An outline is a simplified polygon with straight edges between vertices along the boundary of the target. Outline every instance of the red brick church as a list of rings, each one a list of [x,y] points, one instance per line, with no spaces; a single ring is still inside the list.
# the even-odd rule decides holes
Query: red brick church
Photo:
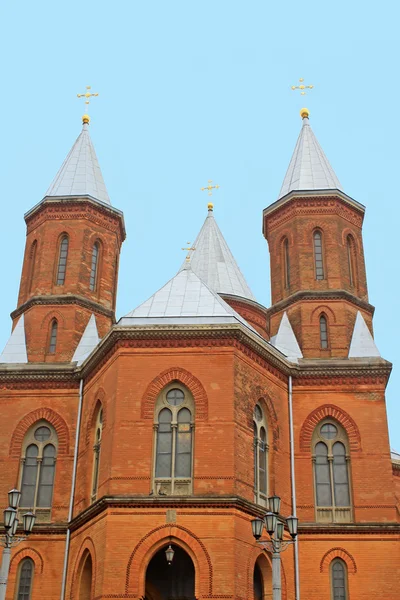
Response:
[[[87,600],[91,599],[204,600],[259,600],[272,598],[271,555],[253,539],[251,520],[265,515],[269,496],[281,496],[280,521],[285,525],[284,540],[290,539],[284,517],[294,513],[299,519],[298,540],[282,553],[282,599],[287,600],[399,600],[400,594],[400,456],[390,452],[384,392],[392,369],[374,344],[372,322],[374,307],[369,303],[362,237],[364,206],[346,194],[310,127],[308,110],[302,109],[302,128],[278,198],[263,211],[263,233],[270,250],[272,307],[264,307],[255,299],[217,224],[212,203],[189,257],[165,276],[165,286],[118,321],[115,314],[119,257],[125,234],[124,214],[111,204],[89,133],[89,117],[83,118],[83,129],[43,198],[25,214],[27,236],[17,308],[12,312],[13,330],[0,358],[1,464],[0,499],[5,509],[10,488],[21,489],[20,513],[32,508],[37,518],[32,534],[12,551],[6,600]],[[171,546],[173,557],[168,565],[166,552]]]

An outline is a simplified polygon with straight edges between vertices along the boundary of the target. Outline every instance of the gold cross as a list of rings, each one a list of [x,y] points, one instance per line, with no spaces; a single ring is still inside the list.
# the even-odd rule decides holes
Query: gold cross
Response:
[[[202,187],[201,190],[202,191],[208,190],[208,195],[211,196],[212,196],[212,190],[215,189],[219,189],[220,186],[218,185],[210,185],[212,184],[212,180],[208,180],[208,186]]]
[[[189,263],[191,258],[191,252],[195,251],[196,249],[195,247],[191,245],[191,242],[187,242],[187,246],[189,247],[184,247],[181,249],[188,252],[188,253],[186,257],[186,261]]]
[[[313,89],[314,86],[312,85],[304,85],[304,80],[305,79],[301,78],[299,80],[300,85],[296,86],[291,86],[292,91],[297,89],[300,90],[301,95],[305,95],[306,94],[305,90],[308,89]]]
[[[100,94],[96,93],[92,93],[90,92],[91,88],[91,86],[86,86],[86,93],[82,94],[77,94],[77,97],[80,98],[84,97],[85,99],[85,105],[89,105],[90,101],[89,102],[89,98],[94,97],[96,97]]]

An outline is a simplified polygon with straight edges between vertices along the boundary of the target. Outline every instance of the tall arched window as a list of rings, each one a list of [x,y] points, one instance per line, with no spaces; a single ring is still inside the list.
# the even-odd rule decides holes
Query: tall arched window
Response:
[[[347,570],[346,565],[343,560],[338,558],[333,560],[330,567],[331,583],[331,596],[332,600],[347,600],[348,596],[347,589]]]
[[[41,515],[41,520],[50,520],[50,516],[53,492],[55,471],[57,448],[58,441],[56,432],[48,422],[44,421],[38,421],[28,432],[23,443],[22,458],[22,467],[20,479],[21,491],[21,497],[20,506],[24,509],[32,509]]]
[[[95,242],[93,246],[92,253],[91,265],[90,280],[90,290],[95,291],[97,286],[98,268],[100,250],[100,246],[99,242]]]
[[[64,285],[65,281],[67,260],[68,252],[69,240],[68,235],[64,234],[60,240],[57,271],[56,281],[56,285]]]
[[[348,451],[348,442],[346,433],[336,422],[324,421],[315,428],[313,439],[313,454],[316,510],[317,521],[324,522],[349,522],[351,518],[351,506],[349,469],[350,457]]]
[[[49,347],[48,353],[53,354],[56,352],[57,340],[58,327],[58,323],[56,319],[51,320],[50,332]]]
[[[328,328],[327,319],[325,315],[321,315],[319,319],[320,335],[320,345],[321,349],[327,349],[328,347]]]
[[[268,489],[268,455],[267,424],[264,413],[259,403],[255,405],[253,417],[254,441],[254,492],[255,502],[265,506],[267,505]]]
[[[32,558],[25,558],[20,562],[19,569],[17,588],[16,600],[30,600],[31,598],[32,587],[34,570],[34,564]]]
[[[283,253],[284,275],[284,286],[287,290],[290,286],[290,267],[289,246],[289,242],[287,238],[285,238],[283,244]]]
[[[32,288],[33,281],[35,268],[36,259],[37,247],[37,240],[34,240],[34,241],[31,246],[29,257],[29,265],[28,286],[28,292],[30,292]]]
[[[313,233],[314,250],[315,270],[315,278],[318,280],[322,280],[325,278],[324,273],[323,254],[322,237],[322,232],[318,230]]]
[[[353,236],[349,234],[346,239],[347,249],[348,266],[349,276],[349,281],[351,287],[356,285],[357,272],[355,246],[355,244]]]
[[[101,445],[103,425],[103,411],[101,407],[99,407],[97,414],[95,429],[93,452],[93,471],[92,480],[91,501],[93,502],[96,500],[97,496],[99,477],[100,462],[101,450]]]
[[[174,494],[179,495],[191,494],[192,487],[193,453],[194,401],[188,390],[175,383],[167,386],[160,395],[156,403],[155,426],[156,433],[155,440],[155,456],[153,493],[164,495]]]

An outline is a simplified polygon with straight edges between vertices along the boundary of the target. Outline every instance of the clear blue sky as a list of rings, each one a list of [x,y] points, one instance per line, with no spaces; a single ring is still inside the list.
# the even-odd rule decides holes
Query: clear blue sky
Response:
[[[113,205],[124,211],[128,236],[123,248],[117,312],[120,317],[151,295],[176,272],[183,258],[181,246],[193,241],[206,215],[207,196],[198,189],[211,178],[222,186],[215,196],[215,216],[257,299],[264,304],[270,304],[269,254],[261,232],[261,210],[276,199],[301,126],[299,110],[304,102],[311,111],[311,124],[346,192],[367,207],[363,233],[371,304],[376,305],[375,338],[382,355],[396,365],[386,392],[392,445],[400,450],[399,370],[400,358],[398,298],[399,174],[399,10],[397,2],[346,1],[270,2],[258,0],[173,0],[109,2],[40,2],[2,3],[0,36],[2,93],[0,98],[2,119],[0,154],[3,218],[0,252],[3,257],[0,332],[0,347],[4,346],[10,331],[9,314],[16,305],[25,238],[24,212],[40,201],[80,130],[83,103],[75,97],[89,84],[101,94],[91,104],[91,133]],[[316,87],[304,101],[289,88],[301,77]]]

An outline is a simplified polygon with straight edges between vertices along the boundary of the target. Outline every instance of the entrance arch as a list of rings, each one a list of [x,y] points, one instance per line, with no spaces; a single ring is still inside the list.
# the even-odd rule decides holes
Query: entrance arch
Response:
[[[92,596],[92,589],[93,567],[92,559],[91,555],[89,551],[87,551],[82,558],[81,563],[81,573],[79,585],[79,593],[78,600],[91,600]]]
[[[253,579],[253,594],[254,600],[272,600],[272,571],[270,563],[264,554],[260,554],[254,564]]]
[[[169,544],[167,544],[155,553],[150,561],[146,571],[145,600],[195,600],[195,568],[192,560],[188,553],[180,547],[174,544],[171,545],[174,552],[174,556],[171,564],[168,564],[165,552]]]

